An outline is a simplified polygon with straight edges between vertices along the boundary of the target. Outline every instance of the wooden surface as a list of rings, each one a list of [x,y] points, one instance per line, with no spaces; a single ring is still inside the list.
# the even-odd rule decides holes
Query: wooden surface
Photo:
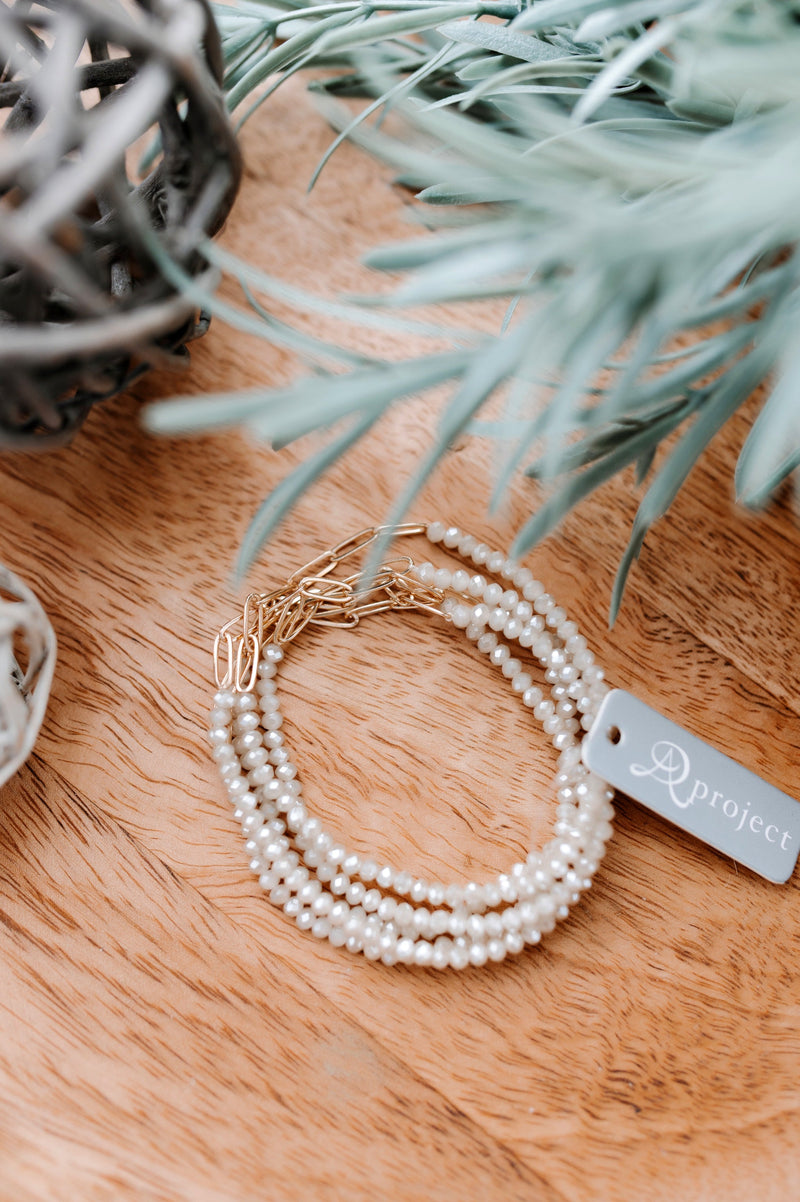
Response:
[[[0,795],[0,1199],[4,1202],[118,1199],[579,1202],[602,1200],[787,1200],[800,1194],[800,923],[798,874],[785,888],[769,885],[624,800],[597,883],[567,923],[516,961],[453,975],[376,966],[303,936],[259,895],[205,745],[210,637],[238,600],[229,575],[235,549],[258,499],[296,461],[231,435],[158,442],[139,428],[140,401],[168,394],[287,380],[297,368],[286,355],[215,323],[185,380],[154,376],[133,396],[98,409],[72,449],[40,459],[9,455],[0,464],[5,503],[0,558],[37,588],[56,625],[61,657],[45,729],[32,760]],[[286,665],[285,719],[309,797],[358,851],[374,848],[435,877],[477,876],[511,863],[551,822],[553,755],[487,665],[432,619],[387,617],[346,632],[304,638]],[[605,629],[610,586],[635,505],[628,479],[615,482],[581,509],[529,561],[588,635],[612,683],[627,687],[787,791],[798,794],[800,538],[789,494],[756,519],[732,507],[731,468],[745,428],[737,422],[715,443],[672,513],[649,539],[614,631]],[[404,199],[360,152],[344,148],[309,200],[304,185],[329,135],[296,87],[279,94],[247,129],[248,179],[225,243],[290,281],[329,292],[367,287],[356,257],[375,241],[405,235]],[[263,556],[248,583],[264,588],[334,540],[380,518],[419,454],[436,413],[431,400],[405,405],[308,497]],[[470,441],[449,457],[420,505],[502,546],[535,499],[529,484],[519,483],[507,512],[486,518],[492,448]]]

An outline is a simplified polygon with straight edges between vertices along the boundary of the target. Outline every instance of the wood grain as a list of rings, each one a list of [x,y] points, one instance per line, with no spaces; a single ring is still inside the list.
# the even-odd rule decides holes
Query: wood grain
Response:
[[[712,1200],[783,1202],[800,1191],[800,915],[797,880],[771,887],[621,798],[614,838],[595,886],[567,924],[514,962],[453,975],[377,967],[304,937],[257,893],[204,745],[211,635],[238,602],[229,576],[235,549],[257,501],[297,460],[229,435],[160,442],[140,430],[140,402],[179,390],[203,391],[289,379],[298,368],[285,353],[215,324],[184,380],[155,375],[132,396],[98,409],[72,449],[39,459],[10,455],[0,463],[6,509],[0,557],[36,587],[56,625],[61,655],[51,708],[33,760],[0,795],[0,1198],[4,1202],[124,1199],[358,1200]],[[358,850],[377,849],[434,876],[479,875],[507,864],[550,823],[552,758],[497,679],[459,637],[427,619],[390,617],[301,640],[286,665],[286,719],[310,799]],[[605,628],[610,586],[636,503],[628,480],[614,481],[572,517],[529,561],[587,633],[612,682],[629,688],[787,791],[798,794],[800,538],[790,495],[755,519],[732,506],[729,482],[744,419],[714,443],[673,512],[650,537],[614,630]],[[356,259],[377,240],[412,235],[384,173],[352,148],[343,148],[309,199],[304,186],[329,136],[297,86],[277,95],[245,132],[246,188],[225,243],[289,281],[330,293],[373,286]],[[332,541],[381,517],[425,445],[438,400],[405,403],[307,497],[262,557],[250,583],[265,587]],[[535,499],[531,484],[519,483],[505,512],[486,519],[492,450],[475,439],[450,455],[419,504],[502,546]],[[385,335],[364,331],[361,346],[384,347]]]

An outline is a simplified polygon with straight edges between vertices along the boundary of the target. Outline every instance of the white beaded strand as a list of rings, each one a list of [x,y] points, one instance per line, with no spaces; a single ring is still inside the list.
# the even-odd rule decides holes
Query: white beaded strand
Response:
[[[219,690],[214,698],[209,734],[213,754],[242,830],[250,867],[269,899],[311,935],[383,963],[458,969],[495,962],[541,941],[590,885],[611,834],[613,791],[581,764],[579,739],[590,726],[606,691],[603,676],[578,629],[528,570],[453,526],[437,521],[426,527],[428,540],[471,560],[480,573],[440,568],[426,562],[410,568],[420,583],[446,592],[441,613],[496,666],[551,740],[558,754],[556,779],[557,811],[552,836],[544,846],[489,882],[434,883],[347,850],[308,809],[284,735],[275,679],[285,649],[274,642],[263,649],[252,691]],[[545,688],[535,685],[526,665],[532,657],[544,671]]]

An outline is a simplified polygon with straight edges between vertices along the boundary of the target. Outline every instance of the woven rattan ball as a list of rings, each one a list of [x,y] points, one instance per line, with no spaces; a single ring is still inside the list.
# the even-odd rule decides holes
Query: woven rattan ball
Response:
[[[53,676],[56,648],[54,632],[44,611],[32,591],[16,576],[0,563],[0,786],[4,783],[26,759],[33,745],[44,715]]]
[[[30,449],[67,442],[93,403],[121,391],[150,366],[186,359],[185,343],[202,332],[208,322],[177,285],[169,260],[194,277],[205,271],[196,242],[219,228],[233,201],[240,177],[240,158],[220,87],[222,68],[219,39],[205,0],[19,0],[0,7],[0,108],[7,110],[0,147],[0,446]],[[157,150],[152,166],[139,175],[136,166],[153,144]]]

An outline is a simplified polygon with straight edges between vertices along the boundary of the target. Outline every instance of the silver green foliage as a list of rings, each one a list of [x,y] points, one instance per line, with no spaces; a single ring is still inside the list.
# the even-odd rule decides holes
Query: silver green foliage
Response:
[[[496,440],[498,469],[491,505],[496,506],[519,471],[547,482],[549,493],[517,533],[513,551],[520,555],[555,527],[566,511],[611,477],[629,466],[643,494],[610,607],[615,615],[629,569],[650,526],[665,513],[711,438],[766,378],[770,388],[736,467],[736,494],[746,505],[761,506],[800,462],[800,16],[800,4],[779,0],[544,0],[531,4],[384,0],[379,9],[349,0],[310,6],[299,0],[242,0],[217,10],[228,62],[228,102],[246,116],[290,74],[313,65],[331,72],[315,84],[323,111],[336,127],[394,166],[399,178],[417,191],[427,233],[372,252],[370,265],[400,276],[392,295],[336,308],[336,315],[357,322],[400,323],[399,308],[498,297],[507,300],[506,321],[493,335],[451,330],[451,350],[397,362],[377,361],[316,340],[269,317],[270,295],[304,308],[315,303],[209,245],[211,264],[242,279],[251,308],[227,316],[295,347],[317,367],[286,390],[176,400],[150,409],[149,424],[167,432],[237,424],[281,446],[312,430],[329,431],[330,440],[267,498],[247,540],[239,566],[244,570],[271,529],[317,475],[396,403],[447,379],[453,384],[428,448],[388,520],[400,518],[453,439],[465,432]],[[404,124],[401,135],[387,133],[379,120],[390,107]],[[503,410],[489,421],[481,413],[492,396]],[[365,98],[356,110],[341,97]]]

